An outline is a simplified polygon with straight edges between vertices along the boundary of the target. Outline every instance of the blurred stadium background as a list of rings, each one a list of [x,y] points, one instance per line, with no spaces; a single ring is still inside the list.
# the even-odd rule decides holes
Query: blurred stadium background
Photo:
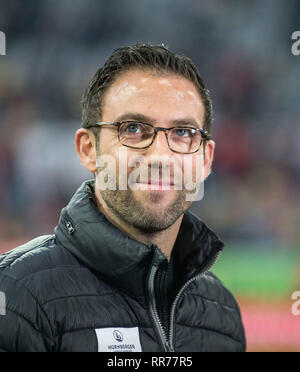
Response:
[[[192,208],[226,243],[226,248],[214,270],[239,300],[246,331],[249,351],[300,351],[300,317],[292,314],[292,293],[300,289],[300,256],[299,252],[300,224],[300,125],[300,91],[299,86],[300,58],[291,54],[291,33],[299,28],[300,0],[254,0],[250,1],[224,0],[150,0],[105,1],[101,0],[63,0],[59,1],[27,0],[26,5],[14,0],[0,0],[0,30],[6,33],[7,55],[0,58],[0,251],[4,252],[38,235],[51,233],[57,223],[60,209],[64,206],[81,182],[91,177],[80,164],[74,149],[74,132],[80,125],[80,98],[86,85],[96,70],[117,47],[141,42],[163,43],[175,52],[189,56],[197,65],[212,94],[215,109],[213,135],[217,145],[213,171],[205,186],[205,197]]]

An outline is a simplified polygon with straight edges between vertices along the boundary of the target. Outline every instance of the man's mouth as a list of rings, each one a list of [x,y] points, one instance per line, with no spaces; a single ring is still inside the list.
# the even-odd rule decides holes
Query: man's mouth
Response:
[[[138,182],[136,183],[141,185],[143,189],[150,190],[169,190],[174,188],[174,182],[169,180],[148,180],[150,181],[142,182]]]

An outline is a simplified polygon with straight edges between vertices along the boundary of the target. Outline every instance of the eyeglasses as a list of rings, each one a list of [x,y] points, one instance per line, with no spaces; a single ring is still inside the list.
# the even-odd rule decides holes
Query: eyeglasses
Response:
[[[100,127],[106,125],[112,125],[118,128],[118,139],[121,144],[127,147],[137,149],[144,149],[150,147],[153,143],[159,130],[165,133],[168,145],[171,150],[177,153],[186,154],[191,154],[197,152],[204,141],[210,140],[210,136],[207,131],[197,128],[187,127],[187,126],[167,128],[159,127],[155,127],[150,124],[132,121],[123,121],[119,122],[97,122],[86,127],[87,129],[93,127]]]

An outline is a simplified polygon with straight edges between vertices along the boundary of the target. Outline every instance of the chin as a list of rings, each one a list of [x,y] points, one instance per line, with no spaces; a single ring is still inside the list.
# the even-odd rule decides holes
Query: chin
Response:
[[[142,191],[142,193],[138,195],[138,199],[143,201],[143,203],[151,205],[155,205],[157,204],[161,205],[163,204],[168,205],[173,202],[174,202],[177,196],[175,191],[169,190],[151,190],[147,191]]]

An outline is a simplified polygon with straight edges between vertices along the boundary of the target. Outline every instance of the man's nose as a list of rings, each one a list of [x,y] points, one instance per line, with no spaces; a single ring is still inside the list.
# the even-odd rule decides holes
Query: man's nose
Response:
[[[168,144],[167,137],[165,132],[160,130],[161,131],[158,131],[154,139],[152,144],[147,150],[148,155],[149,153],[157,155],[161,154],[162,155],[169,154],[171,151]]]

